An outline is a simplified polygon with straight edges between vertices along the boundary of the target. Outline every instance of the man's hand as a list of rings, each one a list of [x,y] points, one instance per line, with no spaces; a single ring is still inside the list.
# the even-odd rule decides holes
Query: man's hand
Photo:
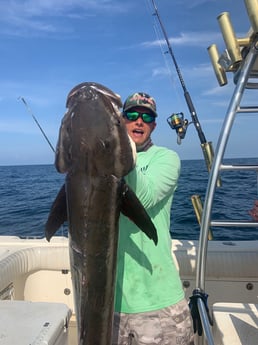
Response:
[[[258,221],[258,200],[255,200],[253,208],[248,212],[251,216],[253,219],[253,220]]]

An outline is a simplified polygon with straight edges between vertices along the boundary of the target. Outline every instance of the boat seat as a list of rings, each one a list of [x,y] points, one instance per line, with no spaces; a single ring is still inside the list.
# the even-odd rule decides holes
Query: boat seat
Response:
[[[1,274],[0,285],[0,291],[5,288],[16,278],[23,275],[39,270],[55,270],[70,269],[68,248],[59,246],[48,246],[50,247],[36,246],[38,247],[24,248],[14,252],[0,259],[0,270]]]
[[[229,303],[215,303],[213,306],[213,318],[214,324],[213,329],[214,343],[217,345],[222,345],[226,344],[235,345],[258,345],[258,304]]]
[[[68,306],[62,303],[33,302],[12,300],[5,301],[1,300],[0,303],[0,345],[40,345],[44,344],[49,345],[68,345],[68,325],[71,315],[71,311]]]

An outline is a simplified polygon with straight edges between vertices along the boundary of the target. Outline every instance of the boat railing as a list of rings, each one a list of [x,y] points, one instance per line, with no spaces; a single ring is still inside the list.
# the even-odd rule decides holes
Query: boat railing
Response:
[[[198,307],[198,313],[194,322],[201,322],[198,331],[199,336],[198,341],[210,345],[214,345],[214,340],[212,332],[212,322],[207,303],[207,295],[205,292],[205,278],[209,231],[211,226],[254,227],[258,227],[258,222],[233,220],[229,221],[222,221],[212,220],[212,206],[217,185],[217,181],[220,177],[220,172],[227,170],[253,170],[258,172],[258,165],[226,165],[222,163],[225,152],[232,127],[237,114],[242,113],[258,113],[258,106],[240,106],[244,92],[248,89],[258,89],[258,83],[254,82],[254,78],[258,78],[258,1],[254,0],[245,0],[245,4],[251,24],[251,29],[245,39],[237,39],[228,13],[222,13],[218,18],[221,28],[224,40],[227,48],[220,57],[215,44],[208,48],[216,76],[221,87],[227,83],[226,72],[234,72],[234,77],[235,87],[224,121],[215,152],[210,172],[202,214],[200,228],[199,248],[197,261],[196,280],[196,287],[190,300],[190,307]]]

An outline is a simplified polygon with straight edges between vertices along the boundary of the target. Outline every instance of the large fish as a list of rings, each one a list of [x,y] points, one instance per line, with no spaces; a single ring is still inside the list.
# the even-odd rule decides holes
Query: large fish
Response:
[[[87,82],[79,85],[70,91],[67,98],[67,111],[64,117],[60,128],[55,161],[56,168],[59,172],[67,174],[65,184],[61,189],[51,208],[45,230],[47,241],[51,238],[55,232],[68,217],[70,262],[78,330],[78,345],[110,345],[112,340],[112,330],[118,235],[118,222],[121,211],[131,219],[157,244],[157,234],[154,226],[143,207],[135,195],[125,183],[123,177],[131,171],[135,165],[133,144],[128,136],[120,114],[121,101],[119,96],[107,88],[97,83]]]

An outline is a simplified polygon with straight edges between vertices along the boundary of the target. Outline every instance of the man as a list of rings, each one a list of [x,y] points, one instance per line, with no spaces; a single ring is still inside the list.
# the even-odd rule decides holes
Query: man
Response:
[[[249,213],[253,219],[253,220],[257,222],[258,220],[258,200],[255,200],[253,206],[253,207],[249,212]]]
[[[157,113],[155,100],[147,94],[139,92],[127,97],[123,107],[123,117],[129,135],[136,144],[137,152],[137,163],[135,169],[126,176],[126,181],[135,192],[151,218],[156,227],[158,234],[158,242],[157,246],[151,241],[129,219],[122,215],[120,216],[117,276],[113,341],[113,345],[141,344],[156,345],[170,345],[175,344],[188,345],[193,344],[192,322],[177,268],[171,255],[170,220],[171,203],[175,192],[180,171],[180,161],[178,155],[173,151],[152,144],[151,135],[156,126]]]

